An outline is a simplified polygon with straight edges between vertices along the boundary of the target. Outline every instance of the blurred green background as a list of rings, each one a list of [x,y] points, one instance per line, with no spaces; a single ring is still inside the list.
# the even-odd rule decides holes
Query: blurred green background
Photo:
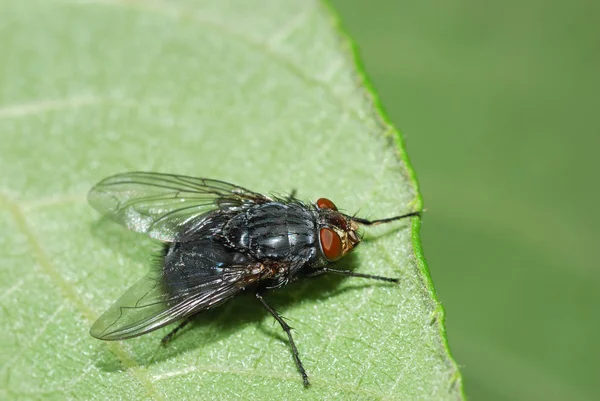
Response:
[[[491,2],[465,1],[402,1],[334,0],[333,4],[350,36],[356,41],[367,71],[391,120],[403,132],[428,210],[423,223],[423,245],[440,299],[446,308],[449,343],[464,376],[466,396],[473,400],[513,400],[524,399],[569,400],[597,399],[600,321],[598,289],[600,281],[598,240],[600,236],[599,190],[600,110],[600,1],[549,2],[538,0]]]

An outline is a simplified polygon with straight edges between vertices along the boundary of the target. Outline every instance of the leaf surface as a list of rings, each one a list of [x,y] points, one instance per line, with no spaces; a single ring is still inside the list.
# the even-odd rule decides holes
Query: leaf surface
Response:
[[[419,220],[369,230],[362,246],[340,266],[362,272],[402,278],[399,286],[330,277],[299,282],[268,295],[269,301],[288,319],[313,385],[305,391],[281,329],[251,297],[241,297],[202,315],[164,350],[157,345],[167,329],[125,342],[103,343],[88,335],[90,324],[149,268],[160,246],[99,217],[84,199],[90,187],[105,176],[129,170],[145,170],[217,178],[261,192],[287,193],[295,188],[302,199],[329,198],[349,213],[359,212],[362,217],[380,218],[421,209],[421,200],[397,132],[384,121],[329,10],[318,2],[128,1],[1,1],[0,40],[4,58],[0,66],[0,168],[3,173],[0,202],[0,296],[3,339],[0,346],[0,394],[13,398],[144,399],[461,399],[461,377],[448,352],[443,327],[443,310],[436,299],[418,243]]]

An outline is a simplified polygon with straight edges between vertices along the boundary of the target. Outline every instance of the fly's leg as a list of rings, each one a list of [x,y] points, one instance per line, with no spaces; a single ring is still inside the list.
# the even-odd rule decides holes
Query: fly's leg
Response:
[[[279,323],[287,335],[291,346],[294,360],[299,371],[302,377],[304,386],[307,387],[310,385],[307,374],[300,359],[299,354],[291,333],[291,328],[283,319],[264,299],[259,293],[256,293],[255,296],[261,303],[272,315]]]
[[[182,329],[191,321],[193,316],[190,316],[186,318],[181,322],[170,332],[164,337],[163,337],[161,341],[161,345],[166,346],[172,339],[176,334],[178,332]]]
[[[345,276],[357,277],[377,280],[396,283],[400,283],[400,279],[373,275],[357,273],[349,270],[336,269],[325,267],[322,268],[308,275],[311,276],[315,276],[320,275],[326,273],[332,273]]]
[[[357,217],[352,217],[352,220],[363,225],[371,226],[375,226],[386,223],[406,218],[416,216],[421,216],[423,211],[413,211],[415,212],[410,212],[403,215],[383,219],[375,220],[369,220]]]

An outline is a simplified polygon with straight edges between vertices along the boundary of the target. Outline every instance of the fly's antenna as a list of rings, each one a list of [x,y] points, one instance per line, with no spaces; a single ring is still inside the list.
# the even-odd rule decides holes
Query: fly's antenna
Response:
[[[368,226],[374,226],[406,218],[416,216],[421,216],[423,211],[417,211],[411,212],[406,214],[383,219],[375,220],[370,220],[364,219],[357,217],[352,217],[352,220],[360,224]]]

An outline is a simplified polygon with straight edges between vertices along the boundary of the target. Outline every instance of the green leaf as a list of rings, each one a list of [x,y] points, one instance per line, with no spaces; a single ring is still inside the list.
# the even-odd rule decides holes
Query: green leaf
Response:
[[[0,355],[0,398],[157,399],[456,399],[461,398],[461,377],[446,345],[442,307],[437,301],[420,249],[417,219],[369,230],[364,244],[340,265],[365,273],[400,277],[400,286],[334,277],[301,281],[266,296],[289,321],[313,386],[305,391],[280,327],[251,297],[243,296],[204,314],[165,349],[157,345],[169,328],[130,341],[103,343],[88,336],[89,326],[116,298],[147,271],[160,245],[102,219],[86,204],[85,195],[94,182],[110,174],[130,170],[147,170],[219,178],[263,192],[296,190],[302,199],[331,198],[342,208],[365,217],[385,217],[422,208],[415,181],[397,132],[383,119],[354,62],[350,45],[340,34],[330,11],[319,2],[138,1],[31,1],[3,0],[0,24],[0,116],[2,185],[0,203],[0,301],[2,305]]]

